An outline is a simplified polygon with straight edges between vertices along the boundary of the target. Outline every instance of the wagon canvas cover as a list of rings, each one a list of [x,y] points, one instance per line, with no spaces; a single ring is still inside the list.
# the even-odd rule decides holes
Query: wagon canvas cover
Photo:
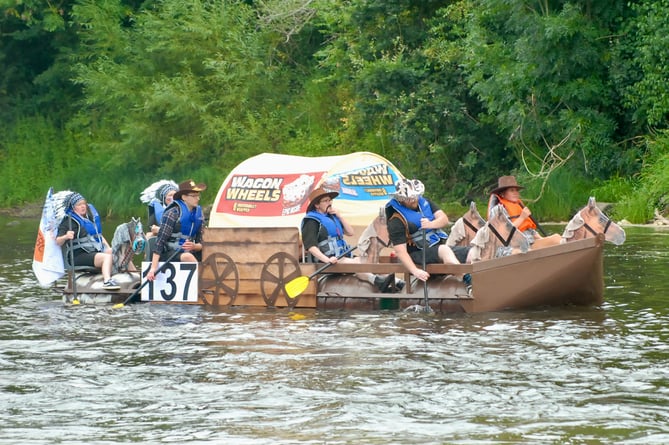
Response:
[[[373,220],[395,191],[394,183],[403,176],[395,166],[380,155],[368,152],[357,152],[346,155],[318,157],[310,157],[265,153],[247,159],[234,168],[221,185],[210,214],[209,227],[218,228],[269,227],[299,227],[307,208],[309,195],[315,188],[322,187],[329,191],[337,191],[339,195],[334,204],[352,225],[365,226]]]

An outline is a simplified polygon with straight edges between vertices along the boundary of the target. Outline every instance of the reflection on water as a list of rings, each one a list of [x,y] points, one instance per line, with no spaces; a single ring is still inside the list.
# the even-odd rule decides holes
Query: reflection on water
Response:
[[[669,318],[666,306],[669,285],[665,281],[669,232],[632,228],[625,246],[606,248],[606,302],[602,308],[569,308],[454,316],[391,312],[368,313],[301,311],[307,318],[296,321],[284,310],[216,310],[189,306],[131,305],[119,310],[106,306],[64,306],[53,292],[35,286],[30,268],[34,229],[13,247],[16,259],[0,269],[0,443],[15,444],[82,443],[304,444],[585,443],[669,444],[669,373],[667,369]]]

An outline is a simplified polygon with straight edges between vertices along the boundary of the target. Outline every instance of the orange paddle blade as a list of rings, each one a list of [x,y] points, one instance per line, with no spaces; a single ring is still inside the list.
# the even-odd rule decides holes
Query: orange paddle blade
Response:
[[[295,298],[305,291],[309,284],[310,278],[306,276],[300,276],[286,283],[285,288],[286,293],[288,297],[292,299]]]

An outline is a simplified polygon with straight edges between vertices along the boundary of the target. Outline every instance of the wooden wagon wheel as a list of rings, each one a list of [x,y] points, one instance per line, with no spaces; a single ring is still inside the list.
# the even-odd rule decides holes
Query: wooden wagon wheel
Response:
[[[235,263],[229,256],[223,253],[213,253],[206,258],[200,265],[199,294],[203,301],[207,304],[215,306],[227,306],[232,305],[239,291],[239,272]],[[221,304],[221,298],[224,294],[228,299],[226,304]]]
[[[292,308],[297,302],[298,298],[289,299],[285,290],[285,284],[295,278],[301,276],[301,272],[298,261],[292,256],[283,252],[278,252],[273,255],[267,260],[263,266],[260,279],[261,285],[261,293],[264,300],[268,307],[274,307],[278,298],[282,293],[288,306]]]

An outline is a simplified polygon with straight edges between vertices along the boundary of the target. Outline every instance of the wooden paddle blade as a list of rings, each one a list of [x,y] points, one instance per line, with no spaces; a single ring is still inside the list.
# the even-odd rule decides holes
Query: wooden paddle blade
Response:
[[[309,284],[310,279],[306,276],[301,276],[292,280],[285,285],[285,290],[288,297],[292,299],[295,298],[305,291]]]

